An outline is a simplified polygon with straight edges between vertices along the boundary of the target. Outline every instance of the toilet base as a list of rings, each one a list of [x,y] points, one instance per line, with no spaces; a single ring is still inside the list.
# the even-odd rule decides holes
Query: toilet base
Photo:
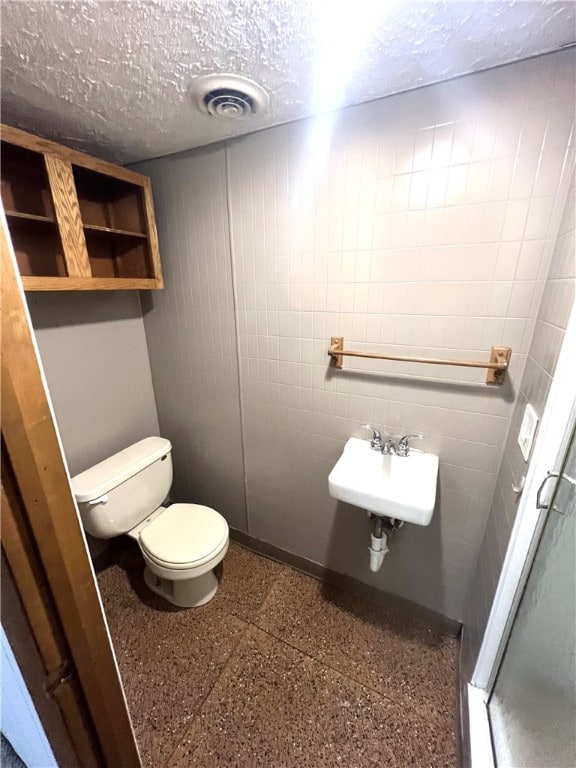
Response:
[[[215,596],[218,586],[218,579],[212,570],[193,578],[175,581],[162,578],[154,574],[149,568],[145,566],[144,573],[144,580],[150,589],[173,604],[183,608],[198,607],[207,603]]]

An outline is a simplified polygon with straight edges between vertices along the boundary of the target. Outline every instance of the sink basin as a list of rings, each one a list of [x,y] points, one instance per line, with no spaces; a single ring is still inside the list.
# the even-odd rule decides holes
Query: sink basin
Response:
[[[384,455],[372,449],[369,442],[356,438],[350,438],[345,445],[343,453],[329,475],[329,492],[332,497],[360,507],[377,515],[390,517],[421,525],[428,525],[431,520],[435,502],[439,459],[436,455],[412,449],[408,456]]]

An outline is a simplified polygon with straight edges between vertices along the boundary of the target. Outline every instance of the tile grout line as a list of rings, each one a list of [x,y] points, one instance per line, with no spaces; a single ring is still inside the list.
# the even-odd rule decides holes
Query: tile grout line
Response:
[[[398,705],[407,706],[406,702],[396,699],[360,682],[329,664],[316,658],[306,651],[288,642],[271,631],[255,623],[260,615],[271,592],[276,583],[281,576],[294,570],[299,571],[291,566],[280,564],[282,571],[277,574],[260,606],[249,623],[252,626],[287,646],[311,659],[311,660],[340,675],[346,679]],[[425,703],[431,703],[427,698]]]
[[[380,697],[396,705],[412,709],[417,716],[422,717],[408,702],[394,698],[359,681],[326,662],[316,658],[306,651],[279,637],[271,631],[251,622],[251,626],[272,638],[276,641],[307,657],[307,658],[325,668],[337,674],[355,685]],[[425,704],[431,703],[427,698]]]
[[[239,647],[242,643],[251,627],[272,638],[277,642],[301,654],[315,663],[342,677],[361,689],[368,691],[393,704],[404,707],[406,703],[402,703],[352,678],[328,664],[315,658],[305,651],[287,642],[268,630],[257,625],[253,621],[245,622],[245,626],[234,649],[230,654],[220,673],[198,706],[196,711],[186,725],[169,757],[163,767],[168,768],[172,759],[185,738],[187,733],[200,715],[202,708],[227,670]],[[420,717],[418,712],[413,713]]]
[[[227,670],[234,656],[244,639],[250,627],[255,626],[252,621],[241,618],[224,607],[222,607],[223,612],[237,620],[242,622],[245,626],[239,636],[236,644],[229,654],[228,658],[214,682],[201,701],[187,724],[163,768],[167,768],[187,733],[194,723],[200,714],[202,708],[218,683]],[[259,613],[281,573],[277,573],[273,578],[267,591],[259,607],[255,612],[255,616]],[[246,551],[250,551],[243,547]]]
[[[202,708],[209,697],[229,666],[232,659],[242,642],[251,624],[234,616],[234,618],[240,621],[245,625],[234,647],[230,652],[228,658],[224,664],[220,672],[199,704],[183,730],[179,739],[166,762],[164,764],[164,768],[168,768],[171,761],[186,735],[200,714]],[[223,611],[229,615],[233,615],[227,611]]]

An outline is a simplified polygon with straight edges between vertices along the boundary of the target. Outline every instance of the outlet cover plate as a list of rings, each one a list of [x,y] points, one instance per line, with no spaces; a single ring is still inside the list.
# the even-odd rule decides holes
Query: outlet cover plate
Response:
[[[539,420],[535,410],[531,404],[527,404],[525,408],[524,414],[517,441],[526,463],[529,458]]]

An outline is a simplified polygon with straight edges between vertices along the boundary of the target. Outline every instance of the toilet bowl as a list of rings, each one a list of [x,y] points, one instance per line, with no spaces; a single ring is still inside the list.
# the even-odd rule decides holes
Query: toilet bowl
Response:
[[[73,478],[72,484],[85,530],[95,537],[108,539],[125,533],[138,542],[145,563],[144,581],[151,590],[177,606],[184,607],[199,607],[212,599],[218,589],[218,580],[213,570],[225,557],[229,544],[229,529],[225,518],[212,508],[197,504],[173,504],[167,507],[161,504],[166,497],[172,481],[171,443],[160,437],[149,437],[123,450]]]
[[[183,607],[196,607],[207,603],[216,593],[218,582],[213,570],[225,556],[229,545],[229,531],[227,523],[221,515],[210,507],[193,504],[176,504],[162,508],[127,534],[137,540],[145,562],[144,579],[150,589],[176,605]]]

